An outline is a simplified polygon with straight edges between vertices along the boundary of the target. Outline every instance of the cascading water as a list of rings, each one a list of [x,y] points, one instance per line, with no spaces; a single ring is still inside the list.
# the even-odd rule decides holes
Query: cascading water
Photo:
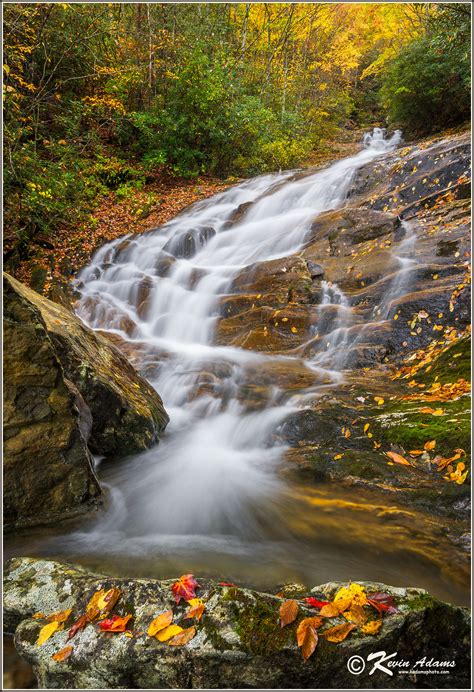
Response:
[[[278,470],[286,447],[271,442],[272,434],[288,415],[342,379],[342,355],[350,344],[351,328],[358,319],[340,288],[323,281],[318,323],[311,340],[317,345],[307,354],[304,349],[283,357],[212,344],[222,297],[232,293],[235,274],[251,264],[293,255],[304,245],[311,224],[319,213],[343,206],[358,168],[397,147],[401,139],[399,131],[387,140],[382,129],[364,137],[364,147],[359,153],[313,174],[300,177],[291,172],[260,176],[195,205],[154,232],[118,240],[101,249],[78,279],[78,315],[91,327],[117,333],[137,350],[139,364],[163,399],[171,421],[159,445],[133,458],[109,461],[99,468],[102,485],[109,491],[107,507],[89,527],[52,543],[56,550],[79,556],[99,555],[102,562],[107,556],[134,571],[136,561],[149,562],[155,576],[173,576],[180,570],[251,574],[253,583],[291,577],[303,559],[320,578],[338,578],[339,564],[330,548],[321,547],[310,557],[307,549],[287,540],[289,512],[295,514],[295,505],[287,505],[286,484]],[[274,383],[266,388],[259,406],[249,404],[244,393],[262,370],[275,365],[291,368],[297,362],[318,376],[323,384],[296,395]],[[403,289],[397,273],[389,282],[385,302],[379,306],[379,319],[385,319],[388,305]],[[370,547],[363,556],[352,556],[352,569],[366,575]],[[322,509],[316,520],[316,529],[327,530],[329,520]],[[387,565],[387,582],[393,576]]]

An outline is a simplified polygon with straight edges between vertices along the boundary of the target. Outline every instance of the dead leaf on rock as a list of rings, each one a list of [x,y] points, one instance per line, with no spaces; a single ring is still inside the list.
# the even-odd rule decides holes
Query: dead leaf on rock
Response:
[[[410,462],[405,459],[404,457],[397,453],[393,452],[387,452],[386,455],[387,456],[394,462],[400,465],[411,466]]]
[[[350,632],[356,628],[356,625],[352,623],[344,623],[346,624],[337,625],[328,629],[321,633],[321,635],[326,637],[327,641],[338,643],[344,640],[348,636]]]
[[[155,636],[156,639],[161,642],[165,642],[184,630],[179,626],[174,624],[170,624],[169,626],[162,630],[158,632]]]
[[[77,632],[85,628],[85,627],[89,622],[88,616],[84,614],[77,619],[69,630],[67,640],[69,640],[74,637]]]
[[[317,628],[320,627],[323,621],[321,617],[312,617],[302,620],[297,629],[297,644],[301,649],[304,660],[307,661],[314,652],[318,643],[318,637]]]
[[[51,658],[56,661],[59,662],[66,660],[71,654],[73,650],[73,647],[74,646],[70,645],[65,647],[55,654],[53,654]]]
[[[374,635],[378,633],[382,626],[382,620],[376,620],[369,622],[364,625],[361,627],[361,631],[365,634]]]
[[[196,634],[196,628],[193,626],[183,630],[168,641],[168,646],[183,646],[188,643],[192,639],[193,639]]]
[[[280,614],[280,625],[282,628],[296,620],[298,614],[299,608],[297,601],[291,599],[285,601],[281,604],[279,612]]]
[[[60,623],[58,621],[54,621],[42,627],[40,631],[38,636],[37,645],[40,646],[44,644],[58,629],[60,627]]]
[[[66,622],[72,612],[72,608],[64,611],[53,613],[46,618],[48,622],[58,621],[59,623]]]
[[[173,613],[171,609],[160,614],[152,620],[148,629],[148,635],[153,637],[160,631],[164,629],[171,624],[173,617]]]

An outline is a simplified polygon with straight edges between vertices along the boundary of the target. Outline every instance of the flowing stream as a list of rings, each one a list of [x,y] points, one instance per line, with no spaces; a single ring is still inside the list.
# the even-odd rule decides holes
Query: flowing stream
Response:
[[[159,445],[136,457],[100,463],[97,471],[107,495],[106,508],[87,525],[67,536],[50,538],[44,550],[121,573],[169,577],[186,570],[263,586],[299,579],[311,585],[333,579],[369,579],[422,586],[453,600],[453,587],[432,560],[433,545],[426,537],[425,517],[409,512],[396,523],[380,520],[380,506],[362,493],[315,487],[300,487],[288,482],[282,469],[286,446],[272,442],[272,434],[287,416],[344,379],[345,352],[360,333],[351,329],[356,321],[349,299],[338,286],[322,281],[322,301],[314,310],[332,310],[332,319],[318,321],[314,333],[320,345],[311,349],[311,355],[271,355],[212,343],[223,297],[235,292],[232,281],[241,269],[255,263],[290,256],[303,246],[311,224],[319,213],[344,206],[357,169],[397,147],[401,139],[399,131],[387,140],[381,129],[365,136],[362,151],[315,173],[300,177],[291,172],[260,176],[195,205],[155,231],[118,240],[102,248],[78,278],[78,315],[91,327],[117,333],[137,352],[137,362],[163,399],[171,421]],[[270,367],[291,368],[298,362],[322,383],[302,392],[287,391],[276,379],[268,385],[258,407],[244,395],[251,383]],[[383,301],[374,309],[372,320],[384,321],[391,301],[402,293],[413,261],[411,254],[417,237],[409,227],[404,240],[394,249],[401,269],[388,281]]]

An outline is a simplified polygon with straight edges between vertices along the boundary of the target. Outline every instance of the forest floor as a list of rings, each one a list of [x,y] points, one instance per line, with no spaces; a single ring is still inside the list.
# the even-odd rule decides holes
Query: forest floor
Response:
[[[43,241],[39,241],[33,253],[13,270],[7,268],[16,278],[44,295],[55,298],[52,291],[54,286],[67,284],[78,271],[88,263],[95,251],[108,242],[127,234],[139,234],[162,225],[193,203],[212,196],[240,182],[243,178],[231,177],[224,179],[206,176],[191,180],[175,177],[163,171],[157,171],[152,181],[139,190],[134,190],[125,198],[120,199],[114,191],[101,198],[92,213],[89,222],[75,225],[71,223],[57,228],[56,232]],[[303,168],[320,167],[328,163],[355,153],[360,147],[363,131],[358,129],[348,129],[338,134],[337,140],[326,142],[324,148],[313,152],[299,167]]]

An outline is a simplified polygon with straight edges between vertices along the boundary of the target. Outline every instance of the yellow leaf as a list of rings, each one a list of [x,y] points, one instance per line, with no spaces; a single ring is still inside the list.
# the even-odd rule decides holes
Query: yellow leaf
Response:
[[[384,403],[384,399],[381,397],[374,397],[374,399],[378,405],[382,405]]]
[[[382,625],[382,620],[375,620],[370,622],[369,622],[361,627],[361,631],[365,634],[368,634],[373,635],[377,634],[380,629]]]
[[[60,624],[58,621],[54,621],[44,626],[40,631],[37,642],[37,645],[40,646],[44,644],[58,629]]]
[[[365,605],[367,601],[366,593],[364,587],[356,583],[352,583],[347,587],[341,587],[336,594],[334,598],[334,602],[337,603],[337,601],[346,599],[351,598],[353,602],[359,605]]]
[[[66,622],[69,617],[73,609],[69,609],[64,611],[54,613],[50,615],[46,618],[48,622],[51,622],[56,621],[59,623]]]
[[[334,460],[338,460],[342,458],[343,456],[343,455],[341,452],[340,454],[336,454],[333,458]]]
[[[356,625],[352,623],[347,623],[332,627],[320,633],[326,637],[327,641],[338,643],[344,640],[352,630],[356,628]]]
[[[155,636],[156,639],[161,642],[165,642],[179,633],[183,631],[183,628],[174,624],[172,624],[164,629],[158,632]]]
[[[171,609],[160,614],[152,620],[150,624],[147,632],[149,636],[154,637],[159,631],[163,630],[171,624],[173,617],[173,613]]]
[[[370,423],[366,423],[364,426],[364,430],[363,428],[364,433],[366,433],[370,426]]]
[[[292,326],[294,327],[291,327],[291,332],[293,333],[297,333],[297,331],[298,331],[296,327]]]

